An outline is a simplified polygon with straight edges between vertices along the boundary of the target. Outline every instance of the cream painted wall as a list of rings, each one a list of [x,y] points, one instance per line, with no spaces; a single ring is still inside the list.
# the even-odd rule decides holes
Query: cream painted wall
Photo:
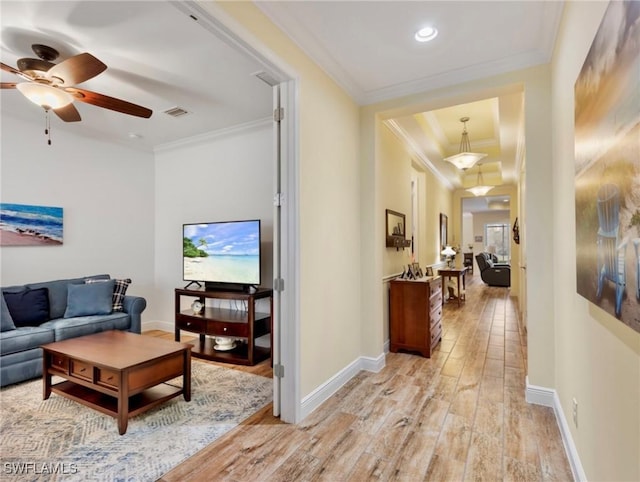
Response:
[[[359,113],[357,105],[337,85],[250,2],[216,2],[216,7],[221,8],[268,49],[274,55],[286,62],[298,75],[299,97],[299,234],[300,264],[299,268],[300,316],[301,394],[304,398],[362,355],[362,347],[359,342],[362,332],[360,302],[361,295],[360,250],[360,179],[358,149],[359,145]],[[202,2],[204,8],[214,7],[210,2]],[[331,356],[327,357],[327,346],[331,346]],[[382,354],[379,349],[374,356]]]
[[[273,207],[274,180],[272,122],[268,120],[222,131],[217,135],[196,143],[183,144],[156,152],[155,202],[157,216],[155,230],[155,303],[147,318],[161,324],[153,326],[172,332],[174,324],[174,289],[188,284],[182,279],[182,224],[187,223],[261,219],[261,286],[271,287],[273,280]]]
[[[411,216],[411,177],[415,174],[409,154],[395,135],[389,128],[383,126],[381,130],[381,150],[379,154],[381,161],[381,175],[385,182],[380,186],[382,201],[385,207],[379,214],[382,218],[382,225],[383,229],[379,236],[385,237],[385,210],[390,209],[405,214],[406,218],[406,237],[410,237],[412,223]],[[400,249],[384,247],[383,256],[384,273],[385,277],[402,272],[403,267],[411,262],[411,248]]]
[[[41,124],[27,122],[2,115],[1,165],[0,188],[2,202],[63,207],[64,221],[63,246],[1,247],[0,252],[1,286],[106,273],[114,277],[130,277],[133,281],[128,292],[147,298],[148,306],[152,307],[154,247],[154,174],[153,155],[118,145],[99,142],[75,135],[71,130],[54,129],[51,147],[47,145]],[[143,322],[148,316],[148,311],[144,311]]]
[[[608,2],[570,2],[566,4],[552,65],[552,116],[554,137],[552,160],[554,211],[552,219],[554,236],[553,250],[563,255],[555,257],[551,273],[556,296],[553,308],[556,335],[553,344],[555,355],[555,386],[581,460],[587,480],[640,481],[640,333],[634,331],[583,298],[576,293],[576,265],[574,195],[574,85],[604,13]],[[571,419],[573,397],[578,401],[579,422],[577,428]],[[535,263],[529,252],[529,268]],[[529,218],[534,207],[529,205],[527,210]]]

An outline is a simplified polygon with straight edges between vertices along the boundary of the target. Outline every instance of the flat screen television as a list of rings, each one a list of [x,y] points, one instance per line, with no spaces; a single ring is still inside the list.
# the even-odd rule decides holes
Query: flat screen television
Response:
[[[244,220],[240,221],[232,221],[183,224],[183,277],[185,281],[195,282],[199,284],[204,282],[207,289],[242,289],[247,290],[252,286],[258,286],[261,282],[261,239],[260,220]]]

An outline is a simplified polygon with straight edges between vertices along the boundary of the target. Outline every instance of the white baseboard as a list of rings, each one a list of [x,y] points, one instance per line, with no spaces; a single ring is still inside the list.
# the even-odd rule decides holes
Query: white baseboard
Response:
[[[356,360],[347,366],[307,396],[303,398],[301,405],[301,420],[303,420],[330,397],[334,394],[352,378],[362,370],[378,373],[385,365],[385,355],[384,353],[375,358],[367,357],[360,357]]]
[[[556,390],[529,384],[528,375],[526,378],[526,388],[525,398],[528,403],[530,403],[550,407],[554,407],[555,391]]]
[[[166,331],[164,332],[174,333],[175,326],[173,322],[169,322],[157,320],[158,321],[154,320],[150,321],[146,321],[142,323],[142,331],[157,330]]]
[[[528,376],[526,378],[526,390],[525,397],[527,402],[553,408],[556,420],[560,430],[562,439],[571,468],[573,475],[575,481],[586,482],[587,478],[583,468],[566,418],[556,390],[529,384]]]

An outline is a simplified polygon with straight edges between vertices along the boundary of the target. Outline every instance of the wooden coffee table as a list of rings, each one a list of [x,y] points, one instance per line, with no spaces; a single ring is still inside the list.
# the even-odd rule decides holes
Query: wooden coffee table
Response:
[[[113,417],[117,418],[119,434],[123,434],[127,431],[128,419],[181,394],[188,403],[191,397],[191,345],[115,330],[42,345],[43,353],[43,399],[48,399],[53,392]],[[179,376],[183,377],[182,388],[163,383]],[[52,386],[53,375],[67,379]]]

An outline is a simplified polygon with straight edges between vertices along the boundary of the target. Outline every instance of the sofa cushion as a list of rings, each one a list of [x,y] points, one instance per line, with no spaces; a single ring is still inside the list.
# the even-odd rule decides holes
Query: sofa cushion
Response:
[[[112,311],[117,312],[124,311],[123,301],[127,290],[129,285],[131,284],[132,280],[127,278],[128,279],[115,279],[115,284],[113,294],[113,300]],[[88,279],[84,282],[89,284],[92,283],[108,281],[101,279]]]
[[[49,289],[50,319],[62,318],[66,310],[68,295],[68,285],[73,284],[84,284],[86,279],[108,279],[111,277],[107,274],[99,274],[101,275],[87,276],[80,278],[67,279],[43,282],[33,283],[26,285],[28,287],[34,289],[45,287]]]
[[[12,318],[7,306],[3,295],[0,295],[0,332],[2,332],[16,329]]]
[[[49,301],[47,288],[31,289],[27,288],[19,292],[4,292],[3,297],[5,301],[13,322],[16,327],[29,326],[37,326],[49,319]]]
[[[80,316],[99,315],[104,315],[112,313],[112,301],[114,287],[115,283],[113,279],[103,282],[78,285],[72,284],[68,285],[67,307],[63,318],[71,318]]]
[[[43,344],[53,342],[54,340],[54,331],[43,326],[38,327],[23,327],[13,330],[0,333],[0,353],[2,356],[9,354],[36,348]]]
[[[54,335],[56,341],[87,335],[109,330],[118,329],[129,326],[130,322],[130,316],[122,312],[106,315],[99,315],[83,316],[72,318],[67,318],[52,320],[41,325],[42,328],[47,328],[53,331]]]

